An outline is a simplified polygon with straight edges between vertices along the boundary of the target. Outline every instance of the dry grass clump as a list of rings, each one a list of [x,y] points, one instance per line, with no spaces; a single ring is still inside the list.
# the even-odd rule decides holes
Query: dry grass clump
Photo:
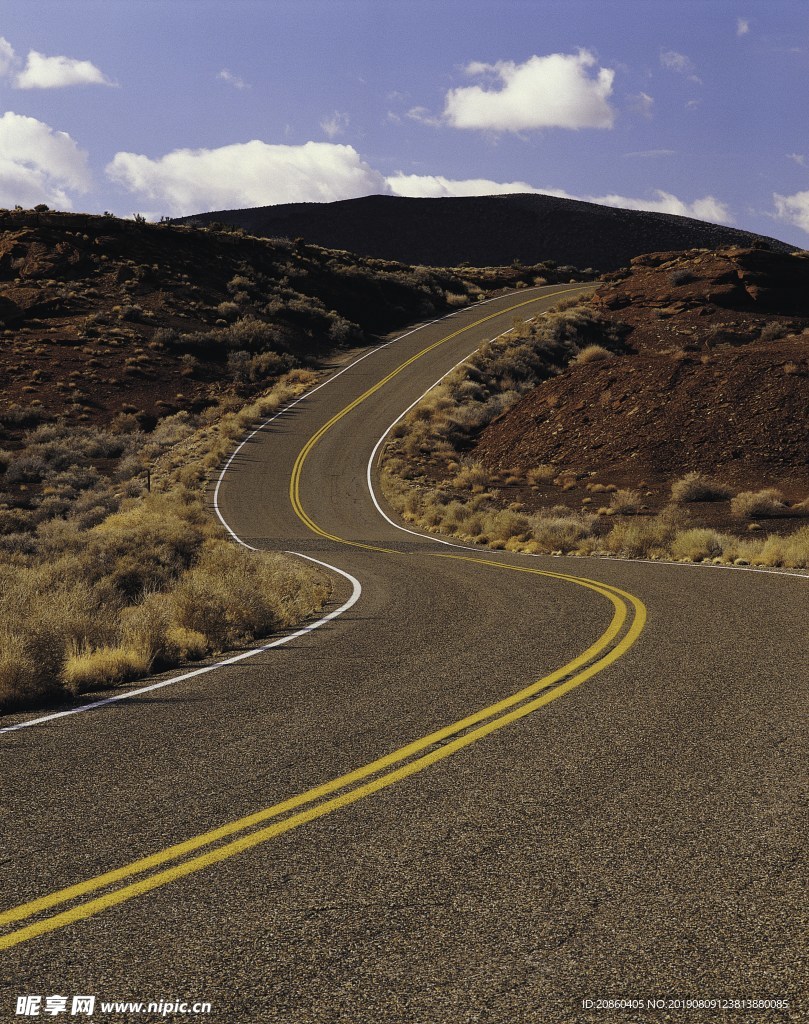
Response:
[[[473,462],[466,465],[462,466],[452,479],[452,485],[457,488],[480,492],[488,486],[490,482],[490,475],[486,469],[478,462]]]
[[[775,488],[766,488],[758,491],[742,491],[731,500],[731,513],[738,518],[749,519],[777,514],[784,509],[785,505],[784,495]]]
[[[671,500],[677,503],[706,502],[726,500],[731,497],[732,491],[729,487],[697,472],[689,472],[673,484],[671,490]]]
[[[621,515],[635,514],[640,511],[643,501],[643,495],[639,490],[622,488],[615,490],[611,496],[609,509],[612,514]]]
[[[0,566],[0,708],[23,706],[129,680],[286,627],[321,607],[329,591],[328,581],[313,568],[285,556],[250,552],[222,540],[204,505],[205,479],[247,427],[260,422],[317,378],[311,373],[297,370],[249,406],[196,419],[184,413],[165,419],[149,438],[125,424],[121,436],[79,428],[73,435],[64,423],[46,424],[31,433],[31,448],[45,468],[43,498],[33,509],[0,509],[0,532],[5,564]],[[112,480],[99,478],[89,460],[119,453]],[[148,495],[133,477],[147,461],[154,466],[155,489]],[[75,463],[66,470],[61,468],[71,447]]]
[[[62,682],[68,692],[75,695],[105,686],[109,686],[135,679],[146,674],[150,667],[150,662],[143,652],[122,646],[80,650],[67,656],[62,673]]]
[[[540,464],[536,466],[528,469],[525,474],[526,481],[530,486],[535,487],[543,483],[551,483],[557,475],[558,471],[557,467],[550,464]]]
[[[606,360],[612,357],[612,353],[602,345],[594,344],[590,344],[581,349],[574,358],[572,362],[577,365]]]
[[[691,528],[675,534],[671,541],[669,550],[675,559],[684,559],[695,561],[722,556],[725,545],[725,538],[721,534],[714,530],[706,528]]]

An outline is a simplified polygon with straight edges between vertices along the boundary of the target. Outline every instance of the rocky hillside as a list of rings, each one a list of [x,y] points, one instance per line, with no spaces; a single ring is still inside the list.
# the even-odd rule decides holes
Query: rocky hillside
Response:
[[[481,289],[450,272],[411,268],[384,261],[364,259],[299,243],[248,238],[240,234],[45,211],[0,211],[0,441],[7,445],[21,430],[58,414],[80,423],[107,422],[121,412],[134,415],[147,430],[160,418],[182,409],[195,411],[216,401],[225,389],[265,385],[282,372],[342,346],[359,343],[373,335],[466,302]]]
[[[308,243],[348,250],[367,256],[433,266],[457,266],[466,263],[476,266],[507,265],[516,260],[529,264],[551,260],[560,265],[614,271],[642,253],[699,247],[715,249],[732,245],[752,245],[760,236],[728,227],[672,215],[616,209],[590,203],[532,194],[427,199],[375,196],[330,203],[304,203],[199,214],[184,220],[202,224],[219,222],[243,228],[252,234],[268,237],[304,238]],[[772,249],[787,251],[792,248],[771,238],[765,240]]]
[[[736,488],[776,487],[794,503],[809,494],[809,253],[789,255],[755,248],[729,248],[719,251],[668,252],[635,258],[627,269],[611,275],[594,297],[594,309],[614,325],[622,325],[623,350],[585,352],[564,371],[544,382],[481,433],[473,455],[492,469],[546,463],[623,487],[648,487],[650,504],[665,500],[670,483],[691,470],[719,479]]]

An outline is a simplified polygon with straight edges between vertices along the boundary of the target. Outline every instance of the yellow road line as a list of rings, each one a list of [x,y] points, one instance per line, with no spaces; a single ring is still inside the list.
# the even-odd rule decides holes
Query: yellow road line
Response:
[[[593,656],[593,652],[606,649],[626,622],[627,607],[622,598],[592,581],[530,568],[460,556],[443,556],[576,582],[609,597],[615,608],[613,619],[605,633],[582,655],[518,693],[342,777],[281,804],[137,862],[119,870],[14,909],[20,917],[29,917],[53,905],[73,898],[97,888],[157,864],[171,853],[185,847],[185,852],[223,836],[331,792],[376,773],[378,777],[273,824],[57,914],[35,922],[0,937],[0,949],[5,949],[93,916],[147,892],[194,873],[267,842],[309,822],[346,807],[418,773],[475,742],[527,716],[580,685],[623,655],[641,632],[645,618],[642,603],[631,597],[636,613],[628,631],[618,643],[599,658],[555,688],[521,704],[528,697],[548,688]],[[391,770],[378,774],[384,769],[447,738],[449,742]],[[453,734],[473,726],[466,734],[449,739]],[[4,921],[14,920],[6,913]]]
[[[345,545],[386,553],[394,553],[389,549],[348,540],[326,532],[317,525],[303,508],[300,497],[300,479],[303,465],[311,451],[321,439],[333,426],[416,361],[453,339],[473,328],[531,304],[578,289],[574,288],[563,288],[556,291],[533,297],[479,319],[445,336],[416,353],[338,412],[310,438],[299,454],[293,467],[289,488],[290,501],[297,516],[312,532],[326,539]]]
[[[401,781],[562,696],[622,656],[641,634],[645,620],[645,607],[637,598],[608,584],[584,578],[470,556],[438,553],[434,557],[443,557],[572,582],[608,598],[615,610],[608,628],[588,649],[565,665],[527,687],[467,717],[404,746],[360,768],[286,800],[114,870],[0,913],[0,926],[16,923],[176,860],[242,832],[248,834],[90,900],[0,936],[1,950],[95,915],[118,904],[247,850]],[[418,358],[469,329],[549,295],[522,302],[469,325],[437,341],[410,358],[330,419],[308,442],[297,458],[290,483],[290,498],[297,515],[313,532],[336,542],[385,552],[389,549],[360,544],[326,533],[307,515],[300,502],[299,488],[302,465],[314,446],[332,426]],[[622,631],[628,616],[627,600],[635,609],[631,624],[619,643],[610,647]],[[249,832],[256,825],[315,803],[269,826]],[[444,745],[430,751],[438,742]]]
[[[627,609],[624,601],[619,601],[603,586],[581,580],[582,584],[608,598],[616,608],[613,617],[605,632],[585,651],[560,668],[525,688],[448,726],[433,732],[361,767],[293,797],[116,869],[0,913],[0,926],[26,919],[59,905],[185,856],[205,846],[211,845],[272,818],[279,816],[363,780],[419,753],[432,745],[505,711],[558,681],[590,662],[609,646],[622,629],[627,617]],[[504,565],[512,570],[568,580],[567,576],[527,567]],[[475,558],[466,558],[467,561],[504,566]],[[465,557],[449,555],[443,557]]]

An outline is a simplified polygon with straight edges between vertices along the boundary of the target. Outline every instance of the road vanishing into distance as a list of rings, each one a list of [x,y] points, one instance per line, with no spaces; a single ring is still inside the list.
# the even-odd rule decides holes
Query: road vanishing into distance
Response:
[[[402,529],[382,505],[374,479],[379,440],[403,411],[477,345],[584,288],[555,286],[516,292],[455,313],[342,362],[324,384],[246,439],[220,476],[214,503],[235,539],[252,547],[288,550],[328,565],[335,586],[324,623],[284,643],[209,671],[160,677],[161,688],[136,688],[77,714],[9,716],[0,740],[3,765],[0,936],[0,1021],[14,1021],[19,996],[96,995],[95,1020],[150,1020],[160,1015],[100,1011],[100,1000],[211,1002],[210,1015],[170,1013],[161,1019],[271,1024],[535,1024],[580,1021],[806,1020],[809,1013],[802,949],[805,828],[802,799],[809,616],[809,579],[796,574],[586,558],[534,557],[458,546]],[[789,1000],[790,1009],[647,1009],[654,1000]],[[607,999],[640,1001],[641,1009],[604,1007]]]

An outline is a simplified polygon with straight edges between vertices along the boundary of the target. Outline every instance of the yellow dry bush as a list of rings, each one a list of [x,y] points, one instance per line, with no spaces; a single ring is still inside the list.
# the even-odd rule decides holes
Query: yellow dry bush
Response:
[[[671,486],[671,501],[678,503],[701,502],[725,500],[733,495],[731,489],[725,485],[696,472],[689,472]]]
[[[614,514],[634,514],[640,511],[643,500],[643,496],[639,490],[622,488],[614,490],[610,501],[610,508]]]
[[[606,360],[612,357],[612,353],[603,346],[596,344],[592,344],[586,346],[579,351],[572,361],[573,363],[578,365],[593,362]]]
[[[180,626],[170,626],[166,633],[166,639],[171,646],[176,649],[181,659],[192,661],[201,659],[208,653],[209,649],[207,638],[202,633]]]
[[[200,633],[213,648],[220,649],[266,635],[320,606],[328,595],[328,588],[321,576],[302,564],[294,563],[287,557],[265,552],[250,552],[223,540],[207,541],[197,562],[168,594],[173,624]]]
[[[551,483],[558,474],[558,468],[549,464],[541,464],[527,470],[525,477],[528,484],[535,487],[541,483]]]
[[[0,634],[0,708],[11,708],[36,699],[54,688],[47,671],[36,660],[25,635],[20,633],[4,630]]]
[[[531,517],[530,524],[530,535],[534,543],[538,546],[538,550],[546,553],[559,550],[568,551],[577,549],[583,540],[591,534],[591,525],[587,519],[573,515],[565,516],[540,516]]]
[[[688,559],[692,561],[700,561],[707,558],[722,556],[726,538],[717,531],[707,528],[692,528],[677,532],[670,542],[670,551],[673,559]]]
[[[67,690],[73,694],[78,694],[88,690],[111,686],[132,680],[144,675],[149,671],[150,665],[149,659],[143,652],[124,646],[76,649],[67,658],[62,675],[63,682]]]
[[[625,557],[638,558],[662,557],[668,555],[668,546],[676,530],[660,517],[649,519],[640,519],[616,522],[605,540],[606,549]]]
[[[463,465],[456,475],[451,480],[452,486],[461,489],[471,489],[477,487],[484,488],[488,486],[490,482],[490,474],[479,462],[472,462]]]
[[[731,502],[731,512],[735,517],[747,519],[775,514],[784,508],[784,497],[781,492],[773,488],[766,488],[755,492],[751,491],[740,492]]]

